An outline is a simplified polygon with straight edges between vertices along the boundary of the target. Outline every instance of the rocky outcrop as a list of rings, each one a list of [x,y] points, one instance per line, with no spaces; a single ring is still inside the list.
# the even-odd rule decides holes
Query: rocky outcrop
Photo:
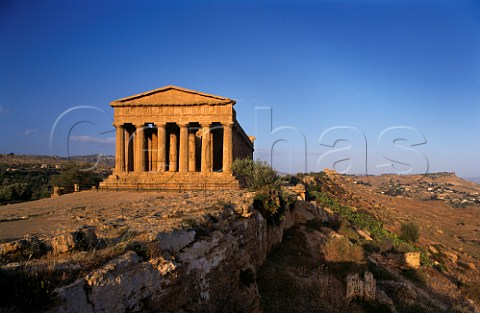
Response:
[[[266,259],[269,252],[274,246],[282,241],[283,232],[294,225],[297,219],[305,220],[316,217],[318,208],[298,202],[286,204],[280,224],[271,224],[257,211],[253,209],[253,198],[249,197],[248,202],[226,205],[223,214],[208,228],[182,230],[158,234],[156,240],[150,243],[147,248],[159,251],[153,256],[144,249],[127,252],[69,285],[57,289],[58,305],[50,312],[147,312],[151,311],[168,312],[261,312],[260,299],[256,279],[256,272]]]
[[[26,258],[35,258],[43,256],[50,252],[56,255],[67,253],[75,250],[79,251],[92,249],[96,247],[98,243],[95,231],[95,227],[89,226],[83,226],[73,232],[67,232],[51,237],[38,237],[34,235],[9,242],[0,244],[0,258],[12,261],[20,261]]]

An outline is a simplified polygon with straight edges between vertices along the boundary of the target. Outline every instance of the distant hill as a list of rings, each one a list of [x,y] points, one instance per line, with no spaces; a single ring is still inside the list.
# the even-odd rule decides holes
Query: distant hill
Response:
[[[480,184],[480,177],[471,177],[469,178],[463,178],[466,180]]]
[[[10,153],[12,154],[0,154],[0,164],[17,166],[22,165],[37,165],[41,166],[43,164],[48,166],[53,167],[71,162],[84,163],[89,163],[94,164],[98,161],[98,166],[102,168],[114,168],[115,157],[110,155],[89,155],[79,156],[63,157],[57,156],[35,155],[16,154]]]

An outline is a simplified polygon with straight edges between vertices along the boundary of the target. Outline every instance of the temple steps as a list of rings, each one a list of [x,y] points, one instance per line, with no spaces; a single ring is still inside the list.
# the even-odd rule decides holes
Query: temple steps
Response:
[[[232,175],[219,172],[212,172],[208,173],[194,172],[183,173],[177,172],[148,172],[138,173],[130,172],[110,175],[107,179],[100,183],[99,189],[112,191],[121,190],[169,190],[176,191],[199,190],[212,190],[235,189],[240,189],[242,186],[241,182]]]

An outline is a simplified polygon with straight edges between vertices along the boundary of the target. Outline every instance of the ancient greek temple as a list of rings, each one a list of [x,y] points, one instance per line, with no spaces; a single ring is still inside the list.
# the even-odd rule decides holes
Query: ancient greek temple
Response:
[[[236,113],[233,107],[236,102],[227,98],[174,86],[167,86],[162,88],[150,91],[113,101],[110,105],[114,108],[114,125],[116,129],[116,147],[115,168],[113,174],[100,184],[101,189],[115,190],[132,189],[186,190],[239,188],[239,183],[232,174],[231,165],[236,158],[253,158],[253,137],[248,137],[236,119]]]

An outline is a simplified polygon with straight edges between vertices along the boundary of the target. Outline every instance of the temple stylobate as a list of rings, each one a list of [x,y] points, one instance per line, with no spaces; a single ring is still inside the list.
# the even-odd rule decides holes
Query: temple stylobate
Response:
[[[162,88],[113,101],[111,105],[114,109],[114,125],[116,129],[116,149],[115,168],[113,174],[100,184],[100,188],[117,190],[122,189],[156,189],[179,190],[238,188],[239,183],[232,174],[231,167],[233,161],[238,158],[253,158],[253,137],[247,136],[237,121],[234,108],[235,100],[174,86],[167,86]]]

